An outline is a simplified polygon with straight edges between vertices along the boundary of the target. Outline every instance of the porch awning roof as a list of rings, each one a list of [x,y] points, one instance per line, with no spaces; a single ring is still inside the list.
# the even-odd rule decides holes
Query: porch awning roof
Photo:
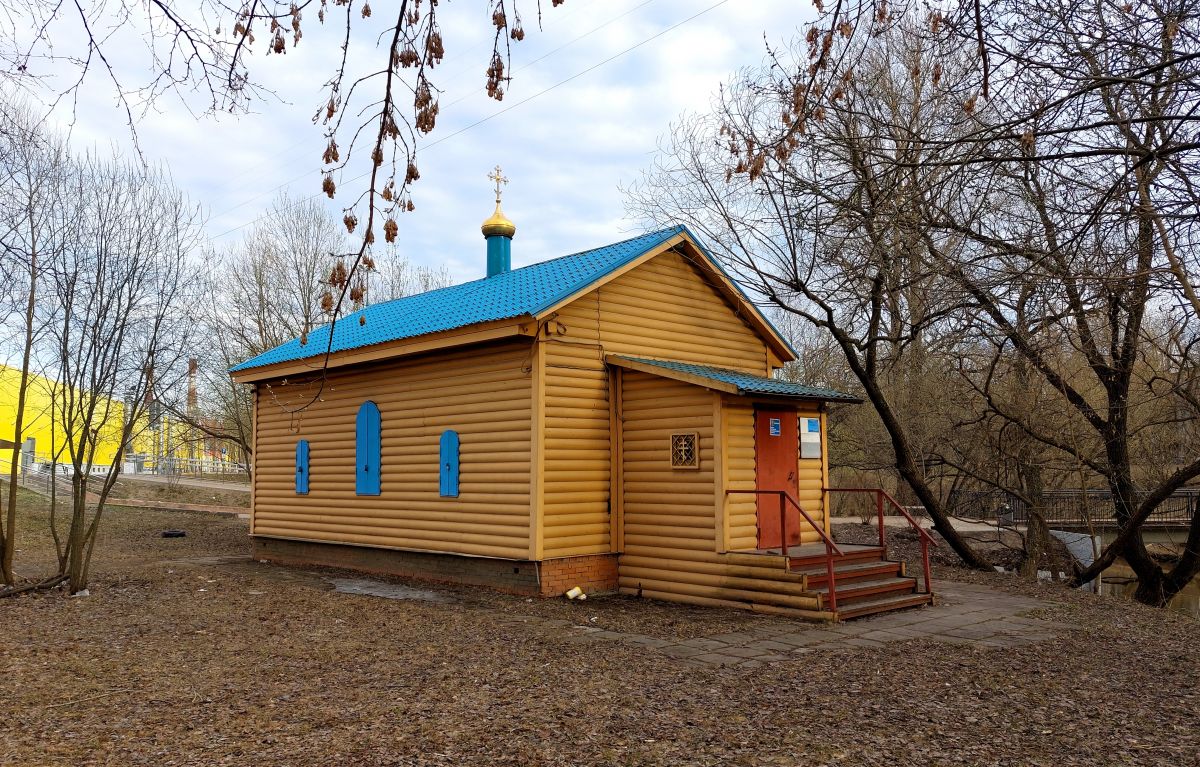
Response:
[[[606,361],[616,366],[682,381],[733,394],[766,396],[810,400],[861,403],[861,399],[855,396],[830,389],[805,385],[728,369],[694,364],[678,361],[641,358],[618,355],[606,355]]]

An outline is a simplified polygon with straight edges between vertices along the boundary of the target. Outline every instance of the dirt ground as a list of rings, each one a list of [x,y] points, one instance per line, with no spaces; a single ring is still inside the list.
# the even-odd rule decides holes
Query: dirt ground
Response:
[[[1054,640],[1015,649],[971,647],[919,640],[887,647],[819,650],[755,670],[701,667],[631,643],[597,641],[572,628],[575,623],[664,637],[705,636],[781,620],[732,611],[688,608],[623,597],[594,598],[582,604],[505,596],[466,589],[438,588],[445,602],[399,601],[335,592],[325,579],[333,572],[282,568],[248,561],[245,520],[208,514],[123,509],[111,511],[98,548],[90,597],[70,598],[59,592],[0,600],[0,764],[7,765],[945,765],[1200,765],[1200,625],[1187,617],[1047,585],[1024,585],[1009,576],[961,575],[1044,600],[1039,616],[1063,625]],[[19,570],[33,578],[49,565],[43,514],[35,498],[24,499]],[[184,528],[186,538],[160,538],[166,528]],[[959,578],[959,571],[939,565],[936,577]]]
[[[174,502],[201,505],[240,507],[249,508],[249,485],[245,483],[244,490],[231,483],[228,487],[211,486],[207,487],[194,486],[182,482],[174,483],[154,482],[122,477],[115,484],[111,495],[112,499],[135,499],[159,502]]]

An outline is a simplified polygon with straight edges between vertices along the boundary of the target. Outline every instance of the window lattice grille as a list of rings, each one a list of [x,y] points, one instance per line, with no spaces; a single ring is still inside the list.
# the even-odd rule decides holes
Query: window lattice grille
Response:
[[[696,433],[680,433],[671,435],[671,468],[692,469],[699,468],[698,440]]]

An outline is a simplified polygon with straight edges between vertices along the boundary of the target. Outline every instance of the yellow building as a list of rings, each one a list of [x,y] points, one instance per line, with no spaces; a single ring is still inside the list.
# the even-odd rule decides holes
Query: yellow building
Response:
[[[50,379],[30,372],[26,393],[23,426],[23,452],[27,456],[23,462],[18,464],[18,473],[31,461],[42,463],[51,462],[54,451],[62,450],[65,428],[61,410],[55,407],[53,392],[56,384]],[[10,472],[21,376],[20,369],[0,365],[0,475],[7,476]],[[105,425],[101,427],[97,453],[94,465],[107,467],[111,465],[120,444],[120,426],[124,408],[121,403],[113,403],[112,415]],[[68,462],[67,452],[62,451],[59,458],[60,463]]]
[[[212,473],[218,471],[237,471],[231,461],[242,456],[235,455],[224,461],[231,447],[208,437],[178,419],[161,414],[152,424],[147,415],[140,418],[125,456],[124,471],[179,471],[185,473]],[[22,472],[31,464],[48,464],[54,462],[56,452],[58,464],[70,464],[70,457],[64,446],[65,423],[60,406],[56,407],[53,400],[55,384],[50,378],[30,373],[23,426],[24,458],[18,464],[18,472]],[[0,478],[10,472],[21,370],[0,365]],[[107,471],[118,452],[125,409],[124,402],[107,402],[97,407],[97,412],[109,414],[99,431],[100,437],[93,471]]]
[[[830,620],[929,602],[882,547],[828,545],[826,404],[858,401],[849,395],[784,382],[771,377],[795,352],[685,227],[675,227],[515,270],[508,268],[514,225],[498,211],[486,224],[488,277],[366,308],[232,368],[233,377],[254,387],[254,460],[251,533],[256,559],[326,564],[488,586],[519,593],[555,595],[575,586],[699,604],[732,606]]]

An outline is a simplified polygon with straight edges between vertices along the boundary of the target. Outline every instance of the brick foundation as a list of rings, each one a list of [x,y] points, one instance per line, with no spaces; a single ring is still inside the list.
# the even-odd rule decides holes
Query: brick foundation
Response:
[[[558,596],[576,584],[589,594],[615,591],[617,587],[617,554],[552,559],[540,562],[464,556],[460,555],[375,548],[338,544],[252,537],[252,547],[254,559],[289,565],[312,565],[333,567],[412,578],[434,582],[481,586],[507,593],[532,596]]]
[[[545,596],[558,596],[574,586],[580,586],[586,594],[613,592],[618,588],[617,554],[604,554],[546,560],[541,562],[541,584],[540,595]]]

